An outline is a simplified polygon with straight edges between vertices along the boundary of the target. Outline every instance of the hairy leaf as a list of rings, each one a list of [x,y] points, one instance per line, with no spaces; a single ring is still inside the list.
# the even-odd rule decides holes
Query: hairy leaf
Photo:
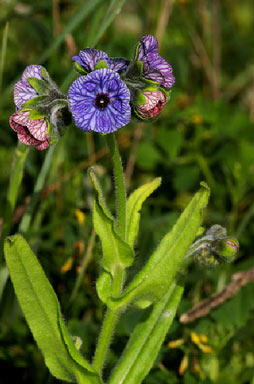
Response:
[[[129,197],[127,203],[127,241],[132,248],[139,230],[140,212],[143,203],[159,186],[161,182],[161,178],[157,178],[152,181],[143,185],[134,191]]]
[[[173,283],[166,294],[158,303],[154,305],[150,312],[149,316],[145,316],[144,320],[137,325],[131,335],[124,352],[111,377],[109,384],[137,384],[141,383],[152,367],[169,328],[173,320],[183,292],[183,287],[174,283]]]
[[[76,382],[77,375],[81,375],[83,379],[82,383],[100,383],[100,380],[93,368],[79,353],[69,335],[61,316],[60,309],[57,297],[38,261],[25,239],[20,235],[16,235],[6,239],[4,247],[6,261],[18,300],[35,339],[44,356],[46,364],[53,375],[59,379],[71,382]]]
[[[119,265],[124,268],[128,267],[133,263],[134,257],[134,252],[127,242],[124,241],[119,234],[116,228],[115,220],[109,212],[105,204],[102,192],[98,181],[94,173],[93,169],[90,169],[89,173],[97,193],[94,203],[93,212],[93,221],[95,230],[99,237],[101,242],[103,255],[102,258],[102,265],[104,269],[114,275],[115,270]]]
[[[202,211],[207,205],[209,194],[209,189],[205,183],[201,183],[202,187],[195,195],[176,223],[171,231],[165,235],[161,242],[144,267],[135,277],[120,297],[116,299],[109,300],[107,304],[112,308],[122,307],[133,301],[142,307],[145,307],[161,298],[167,291],[173,280],[189,248],[196,236],[196,234],[202,222]]]

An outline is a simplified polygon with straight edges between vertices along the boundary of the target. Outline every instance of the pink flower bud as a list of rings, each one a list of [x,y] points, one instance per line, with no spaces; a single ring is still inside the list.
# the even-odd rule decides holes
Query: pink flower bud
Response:
[[[49,137],[47,134],[47,123],[45,119],[29,120],[30,111],[23,111],[21,112],[17,112],[11,115],[9,120],[11,128],[16,132],[19,140],[23,143],[30,146],[35,146],[39,150],[45,149],[49,147]]]
[[[158,90],[156,91],[145,91],[144,90],[143,95],[146,99],[146,103],[138,106],[137,105],[136,109],[139,115],[144,118],[152,118],[158,116],[164,107],[166,103],[166,97],[165,95],[162,91]]]

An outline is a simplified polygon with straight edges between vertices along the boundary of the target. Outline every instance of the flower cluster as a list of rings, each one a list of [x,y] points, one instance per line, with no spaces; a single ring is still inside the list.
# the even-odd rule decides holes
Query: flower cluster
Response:
[[[66,125],[70,123],[72,114],[77,127],[85,131],[93,131],[105,134],[113,132],[129,123],[132,115],[144,121],[151,121],[151,119],[157,118],[169,99],[170,89],[175,81],[170,64],[158,54],[158,41],[153,35],[143,36],[137,45],[134,54],[133,61],[121,57],[111,58],[104,51],[88,48],[81,50],[78,55],[73,57],[74,67],[80,76],[70,86],[67,97],[61,94],[44,68],[38,65],[31,65],[26,68],[21,79],[14,87],[14,100],[16,107],[16,111],[10,118],[10,125],[17,134],[19,140],[28,145],[34,146],[38,149],[45,149],[60,136],[64,133]]]
[[[50,144],[56,141],[58,137],[64,133],[66,125],[70,124],[71,120],[71,115],[68,111],[68,107],[66,97],[60,93],[44,67],[37,65],[30,65],[24,70],[21,80],[18,81],[14,87],[14,100],[16,107],[16,112],[10,116],[10,126],[17,134],[19,140],[26,145],[33,146],[40,150],[48,148]]]

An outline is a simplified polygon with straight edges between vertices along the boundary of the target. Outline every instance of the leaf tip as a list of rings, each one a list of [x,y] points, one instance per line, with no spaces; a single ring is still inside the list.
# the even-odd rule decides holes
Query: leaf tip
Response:
[[[200,186],[207,190],[209,193],[210,191],[210,189],[207,183],[203,181],[201,183],[200,181]]]

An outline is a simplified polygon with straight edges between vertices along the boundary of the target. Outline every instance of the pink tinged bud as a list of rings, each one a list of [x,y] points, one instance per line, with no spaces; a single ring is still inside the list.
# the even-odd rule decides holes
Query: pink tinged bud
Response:
[[[11,128],[16,132],[19,140],[23,143],[30,146],[35,146],[37,149],[42,150],[48,148],[49,144],[49,137],[47,134],[47,123],[45,119],[29,120],[30,111],[25,111],[21,112],[17,112],[11,115],[9,120]]]
[[[226,244],[236,252],[238,251],[238,247],[236,243],[232,241],[228,240],[227,239]]]
[[[166,97],[165,95],[162,91],[158,90],[156,91],[144,91],[143,93],[143,97],[144,95],[146,99],[146,103],[137,107],[137,112],[144,118],[152,118],[158,116],[164,107],[166,103]]]

